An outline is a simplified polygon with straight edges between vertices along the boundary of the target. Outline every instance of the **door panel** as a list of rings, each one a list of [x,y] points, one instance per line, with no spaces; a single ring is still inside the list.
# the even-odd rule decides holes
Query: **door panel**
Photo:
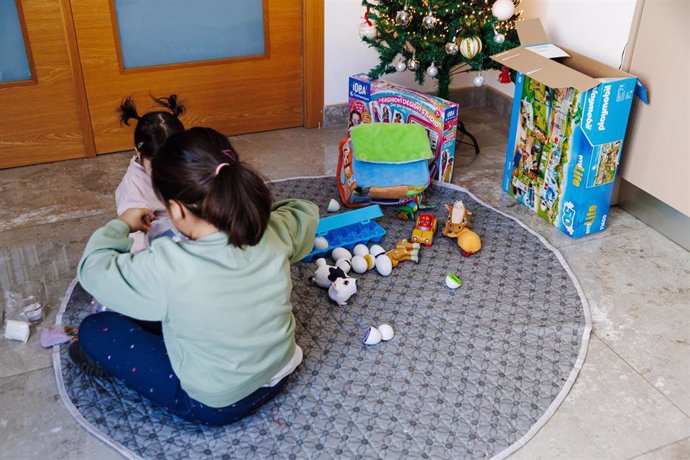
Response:
[[[17,2],[19,20],[22,24],[31,76],[29,80],[0,83],[0,168],[47,162],[84,156],[83,134],[79,116],[79,95],[77,91],[66,31],[65,17],[69,17],[68,12],[63,8],[68,0],[46,0],[39,2]]]
[[[264,0],[265,55],[125,69],[122,63],[114,0],[72,0],[72,9],[97,153],[132,149],[131,131],[120,128],[115,111],[123,97],[132,94],[141,112],[151,107],[150,95],[165,96],[176,93],[189,110],[183,119],[186,126],[210,126],[228,135],[298,126],[302,126],[302,50],[300,0]],[[198,8],[210,7],[214,1],[203,0],[195,2]]]

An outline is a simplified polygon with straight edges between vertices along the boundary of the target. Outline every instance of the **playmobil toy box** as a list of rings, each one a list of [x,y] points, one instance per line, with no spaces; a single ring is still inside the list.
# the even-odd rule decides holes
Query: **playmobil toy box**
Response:
[[[380,80],[371,80],[365,73],[349,77],[349,128],[362,123],[416,123],[425,127],[434,159],[429,164],[431,180],[451,182],[453,173],[458,112],[458,104]]]
[[[546,36],[538,19],[515,22],[522,46],[493,56],[494,60],[517,71],[511,123],[503,180],[504,190],[571,237],[576,238],[603,230],[606,226],[616,171],[618,166],[629,114],[634,94],[641,92],[636,77],[547,42]]]

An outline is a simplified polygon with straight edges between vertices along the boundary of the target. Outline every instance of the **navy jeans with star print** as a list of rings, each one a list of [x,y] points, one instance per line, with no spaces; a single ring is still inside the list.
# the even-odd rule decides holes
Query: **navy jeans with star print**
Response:
[[[164,344],[160,323],[141,321],[110,311],[88,315],[79,326],[79,342],[83,350],[101,367],[131,388],[171,413],[188,421],[210,425],[226,425],[241,419],[250,414],[281,392],[287,381],[288,376],[272,387],[263,387],[232,405],[221,408],[213,408],[195,400],[181,387],[180,382],[173,370]]]

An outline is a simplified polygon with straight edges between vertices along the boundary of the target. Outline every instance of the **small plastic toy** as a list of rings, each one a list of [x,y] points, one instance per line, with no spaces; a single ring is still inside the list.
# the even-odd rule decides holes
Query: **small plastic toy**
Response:
[[[448,274],[445,279],[445,283],[447,287],[451,289],[455,289],[459,288],[462,284],[462,280],[457,276],[453,274]]]
[[[341,247],[351,250],[355,245],[379,242],[387,231],[372,219],[384,216],[379,205],[374,205],[330,216],[321,219],[315,233],[317,237],[324,237],[330,245],[324,249],[313,249],[302,261],[309,262],[316,258],[325,256],[334,249]]]
[[[359,244],[353,250],[354,254],[355,254],[350,262],[353,270],[359,274],[365,273],[366,271],[370,270],[375,267],[375,262],[374,257],[370,254],[369,249],[365,246],[367,245]]]
[[[381,342],[382,338],[382,334],[376,327],[371,326],[367,328],[363,337],[363,343],[367,345],[375,345]]]
[[[353,251],[353,255],[355,256],[359,255],[363,256],[367,254],[369,254],[369,250],[367,246],[364,244],[358,244],[354,247]]]
[[[78,328],[69,325],[61,326],[56,325],[42,329],[40,335],[40,343],[42,347],[47,348],[69,342],[76,339]]]
[[[395,248],[386,253],[392,261],[392,268],[396,268],[398,264],[403,261],[413,261],[418,264],[419,260],[419,254],[420,244],[408,242],[407,240],[401,240],[395,244]]]
[[[329,298],[341,306],[347,305],[347,300],[357,292],[356,279],[348,277],[343,278],[337,278],[328,289]]]
[[[343,270],[335,266],[331,266],[327,264],[326,259],[320,257],[316,262],[317,267],[311,280],[313,282],[320,287],[327,289],[339,276],[343,278],[347,276]]]
[[[392,261],[388,255],[382,247],[378,245],[373,245],[370,249],[370,253],[374,260],[374,264],[376,268],[378,273],[383,276],[389,276],[392,271],[393,265]]]
[[[382,324],[378,326],[378,329],[381,335],[381,339],[384,341],[388,341],[392,339],[394,336],[394,331],[392,327],[390,325],[386,324]]]
[[[327,239],[323,237],[316,237],[314,241],[314,248],[317,250],[322,250],[327,249],[329,245]]]
[[[446,204],[448,215],[442,232],[444,236],[457,239],[457,243],[464,256],[469,256],[474,253],[478,252],[481,248],[481,239],[476,233],[469,229],[472,225],[469,218],[471,214],[464,206],[463,201],[456,201],[453,206]]]
[[[322,288],[328,289],[329,298],[340,305],[346,305],[349,298],[357,292],[356,279],[350,277],[340,268],[336,266],[329,266],[324,258],[320,258],[316,260],[317,268],[311,280],[318,286]]]
[[[350,259],[352,259],[352,255],[350,251],[343,247],[339,247],[332,250],[331,257],[334,261],[337,261],[343,258]]]
[[[340,210],[340,204],[335,199],[331,199],[328,204],[327,207],[327,211],[332,213],[336,212]]]
[[[416,202],[412,202],[405,204],[396,208],[396,217],[403,220],[408,220],[413,219],[415,214],[419,208]]]
[[[436,206],[430,204],[426,201],[426,197],[427,191],[419,195],[415,196],[414,200],[410,202],[396,208],[396,217],[402,220],[407,220],[414,219],[415,213],[419,210],[432,209]]]
[[[430,214],[420,214],[417,220],[415,228],[412,233],[411,240],[414,243],[419,243],[428,246],[432,246],[434,237],[437,227],[437,221],[434,215]]]

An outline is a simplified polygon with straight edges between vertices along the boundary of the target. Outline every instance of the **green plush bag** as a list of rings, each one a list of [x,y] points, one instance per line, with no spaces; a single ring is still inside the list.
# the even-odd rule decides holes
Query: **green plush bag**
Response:
[[[338,185],[343,202],[351,207],[372,203],[387,204],[398,204],[413,200],[424,191],[430,182],[428,162],[433,156],[425,128],[414,123],[408,124],[371,123],[358,125],[350,130],[350,138],[341,142],[341,152],[338,165],[339,176]]]

